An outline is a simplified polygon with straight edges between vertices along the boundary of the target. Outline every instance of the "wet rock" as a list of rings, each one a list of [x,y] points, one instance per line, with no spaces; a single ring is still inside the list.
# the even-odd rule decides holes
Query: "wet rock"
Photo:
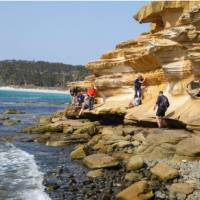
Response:
[[[86,155],[86,154],[84,150],[84,146],[82,145],[78,147],[70,153],[70,154],[71,159],[82,159],[87,156]]]
[[[3,115],[1,117],[0,115],[0,120],[4,121],[2,120],[7,120],[11,119],[7,116]]]
[[[169,190],[175,193],[182,193],[187,195],[192,193],[194,190],[194,186],[188,183],[176,183],[172,184],[169,188]]]
[[[14,120],[8,119],[10,120],[5,120],[3,121],[3,125],[8,126],[16,125],[20,123],[22,121],[20,120]]]
[[[156,164],[152,169],[151,167],[151,171],[150,169],[151,173],[158,177],[159,179],[164,180],[169,180],[174,178],[178,176],[179,174],[178,170],[173,168],[168,165],[164,163],[160,163]]]
[[[133,172],[129,172],[131,173],[127,173],[125,176],[125,180],[132,182],[140,181],[143,177],[141,174]]]
[[[15,109],[9,109],[5,111],[4,114],[24,114],[25,112],[24,111],[20,111]]]
[[[29,133],[40,133],[55,132],[62,132],[63,130],[63,125],[62,121],[60,122],[53,123],[42,125],[37,126],[29,127],[22,129],[22,132]]]
[[[48,187],[49,190],[57,190],[60,186],[59,187],[58,180],[55,178],[46,178],[48,179],[44,180],[43,184],[47,187]]]
[[[88,156],[83,159],[83,163],[89,168],[94,169],[102,168],[113,167],[119,165],[119,161],[118,161],[114,158],[108,155],[101,153],[96,153],[98,154],[93,154]]]
[[[136,183],[135,183],[122,191],[121,192],[117,194],[116,199],[119,200],[147,200],[152,198],[153,197],[153,193],[154,192],[150,191],[148,182],[146,181],[140,181]]]
[[[87,175],[87,176],[91,178],[95,178],[103,176],[104,174],[102,170],[103,169],[96,169],[98,170],[93,170],[88,172]]]
[[[29,137],[23,137],[18,139],[20,140],[18,141],[26,143],[33,142],[34,142],[33,138]]]
[[[56,147],[65,146],[70,143],[66,142],[68,141],[60,140],[62,141],[47,141],[46,144],[48,146]]]
[[[138,156],[132,156],[128,161],[126,164],[126,169],[127,171],[136,170],[142,168],[144,165],[144,161],[142,157]]]

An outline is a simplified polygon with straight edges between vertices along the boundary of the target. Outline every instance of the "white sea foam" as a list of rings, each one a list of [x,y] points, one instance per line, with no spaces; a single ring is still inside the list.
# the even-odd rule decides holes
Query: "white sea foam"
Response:
[[[52,93],[65,94],[69,94],[69,91],[68,90],[64,91],[59,90],[43,89],[37,88],[33,89],[19,88],[18,88],[6,86],[4,87],[0,87],[0,91],[16,91],[31,92],[37,92],[48,93]]]
[[[43,178],[43,174],[39,170],[34,159],[34,156],[29,154],[28,153],[17,148],[13,145],[0,143],[0,181],[0,187],[6,188],[7,192],[3,193],[0,193],[0,199],[9,200],[18,200],[16,199],[25,200],[50,200],[50,198],[44,191],[44,187],[42,184]]]

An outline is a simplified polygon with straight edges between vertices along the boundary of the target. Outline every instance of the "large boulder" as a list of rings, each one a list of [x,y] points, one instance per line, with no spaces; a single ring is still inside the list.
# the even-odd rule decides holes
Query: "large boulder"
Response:
[[[191,133],[184,130],[154,130],[152,133],[147,136],[145,142],[140,146],[136,149],[135,153],[136,153],[143,156],[144,158],[156,160],[157,159],[173,158],[176,152],[176,145],[181,141],[187,138],[189,138],[191,137]]]
[[[196,136],[192,136],[194,137],[183,139],[185,140],[180,141],[177,145],[176,150],[176,154],[180,156],[185,156],[192,157],[196,158],[195,157],[199,158],[200,156],[200,138]]]
[[[147,181],[140,181],[130,186],[119,193],[117,194],[116,199],[119,200],[147,200],[152,198],[153,196],[153,192],[149,189],[149,185]]]
[[[119,161],[118,161],[114,158],[108,155],[101,153],[96,153],[98,154],[93,154],[88,156],[83,159],[83,163],[89,168],[93,169],[104,168],[114,167],[118,165],[119,165]]]
[[[173,168],[168,165],[164,163],[160,163],[156,164],[152,169],[151,167],[151,171],[150,169],[151,173],[158,177],[159,179],[164,180],[169,180],[177,177],[179,174],[178,170]]]

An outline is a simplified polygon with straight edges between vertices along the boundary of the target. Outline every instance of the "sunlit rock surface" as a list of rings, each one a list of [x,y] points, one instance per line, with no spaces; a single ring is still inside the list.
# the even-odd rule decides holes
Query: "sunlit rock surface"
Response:
[[[151,121],[155,122],[155,114],[153,107],[159,90],[164,90],[165,94],[169,97],[170,103],[170,107],[167,113],[168,117],[172,119],[179,120],[186,124],[190,129],[199,131],[200,119],[198,116],[200,115],[200,94],[199,92],[200,84],[196,86],[195,93],[190,85],[191,81],[198,81],[200,77],[200,1],[165,1],[161,2],[152,2],[140,9],[138,13],[133,17],[141,23],[151,23],[151,28],[150,32],[142,34],[136,39],[131,39],[119,44],[112,50],[102,55],[99,60],[89,62],[86,66],[88,70],[92,72],[93,76],[90,81],[94,83],[98,90],[99,102],[101,102],[93,112],[94,114],[105,113],[125,113],[125,120],[129,123],[134,123],[138,121]],[[143,104],[138,107],[130,109],[125,108],[134,96],[133,83],[138,74],[142,74],[146,79],[143,88]]]

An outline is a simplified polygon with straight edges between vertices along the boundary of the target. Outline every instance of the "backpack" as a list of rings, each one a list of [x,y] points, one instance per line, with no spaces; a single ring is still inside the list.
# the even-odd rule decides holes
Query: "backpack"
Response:
[[[167,97],[163,95],[161,96],[162,100],[159,106],[164,109],[167,110],[167,109],[170,105]]]

